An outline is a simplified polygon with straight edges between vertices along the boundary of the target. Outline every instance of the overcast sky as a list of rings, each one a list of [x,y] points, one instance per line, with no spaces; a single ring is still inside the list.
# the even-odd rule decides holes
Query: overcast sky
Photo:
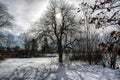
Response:
[[[37,20],[41,15],[42,14],[44,14],[44,12],[48,4],[49,0],[0,0],[0,2],[1,2],[7,5],[8,8],[11,15],[12,14],[14,17],[14,24],[15,28],[14,26],[13,31],[10,31],[14,34],[15,33],[17,35],[20,33],[29,29],[30,25],[31,24]],[[79,0],[75,0],[77,1]]]
[[[16,34],[17,35],[20,33],[29,29],[30,25],[31,24],[37,20],[41,15],[42,14],[44,14],[44,12],[48,4],[49,0],[0,0],[0,2],[4,3],[5,4],[6,4],[9,9],[9,11],[14,17],[14,24],[15,22],[14,26],[16,27],[14,27],[12,32]],[[77,5],[82,1],[84,1],[82,0],[67,0],[71,2],[72,2],[76,5]],[[85,1],[87,1],[87,0],[83,0]]]

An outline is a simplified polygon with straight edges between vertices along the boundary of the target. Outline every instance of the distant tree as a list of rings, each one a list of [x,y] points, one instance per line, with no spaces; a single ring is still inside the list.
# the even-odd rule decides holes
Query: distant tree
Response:
[[[10,50],[10,46],[11,47],[15,44],[14,37],[12,34],[8,33],[7,34],[5,37],[3,42],[8,51]]]
[[[30,54],[31,48],[31,38],[28,33],[22,33],[20,36],[20,38],[22,42],[23,46],[25,50],[25,53],[27,53],[23,55],[27,55],[28,57],[32,54]]]
[[[25,33],[21,33],[20,37],[22,44],[22,45],[25,50],[25,54],[23,54],[28,56],[26,57],[34,57],[35,56],[38,49],[38,43],[37,38],[36,40],[33,36],[29,35],[31,34],[31,32],[27,32]]]
[[[13,47],[14,51],[18,52],[20,49],[20,47],[19,46],[15,46]]]

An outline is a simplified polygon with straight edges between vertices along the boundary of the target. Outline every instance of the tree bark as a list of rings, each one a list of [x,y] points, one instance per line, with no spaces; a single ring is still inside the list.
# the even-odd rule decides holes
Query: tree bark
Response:
[[[58,40],[58,48],[59,60],[60,63],[63,63],[63,53],[62,44],[62,40]]]
[[[59,62],[62,63],[63,63],[63,53],[61,49],[57,51],[60,51],[58,52],[59,54]]]

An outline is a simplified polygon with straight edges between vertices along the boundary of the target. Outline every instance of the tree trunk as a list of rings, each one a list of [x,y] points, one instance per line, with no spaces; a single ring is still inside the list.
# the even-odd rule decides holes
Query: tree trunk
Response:
[[[59,53],[59,62],[62,63],[63,63],[63,53],[61,49],[58,53]]]
[[[62,45],[62,41],[60,40],[58,40],[58,48],[59,60],[60,63],[63,63],[63,52]]]
[[[115,69],[116,67],[116,62],[117,54],[115,52],[113,55],[113,64],[112,68]]]
[[[92,64],[91,59],[91,54],[92,53],[88,52],[88,61],[90,66]]]

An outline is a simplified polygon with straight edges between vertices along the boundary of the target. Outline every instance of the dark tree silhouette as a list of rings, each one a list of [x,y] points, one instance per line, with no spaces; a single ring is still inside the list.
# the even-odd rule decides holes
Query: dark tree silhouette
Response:
[[[75,13],[73,12],[74,8],[73,5],[72,5],[67,2],[63,0],[57,1],[59,0],[51,0],[49,4],[48,8],[45,15],[40,19],[40,23],[37,23],[41,25],[39,26],[43,26],[43,34],[48,36],[49,36],[51,40],[55,43],[57,47],[57,51],[59,55],[59,62],[63,62],[63,52],[65,47],[69,45],[71,45],[69,44],[75,41],[73,40],[68,40],[69,37],[70,39],[70,36],[71,32],[74,36],[73,32],[75,32],[75,27],[76,23],[75,18]],[[68,38],[66,39],[67,41],[65,44],[65,38]],[[64,43],[65,45],[62,44]],[[46,31],[46,34],[45,33]]]

